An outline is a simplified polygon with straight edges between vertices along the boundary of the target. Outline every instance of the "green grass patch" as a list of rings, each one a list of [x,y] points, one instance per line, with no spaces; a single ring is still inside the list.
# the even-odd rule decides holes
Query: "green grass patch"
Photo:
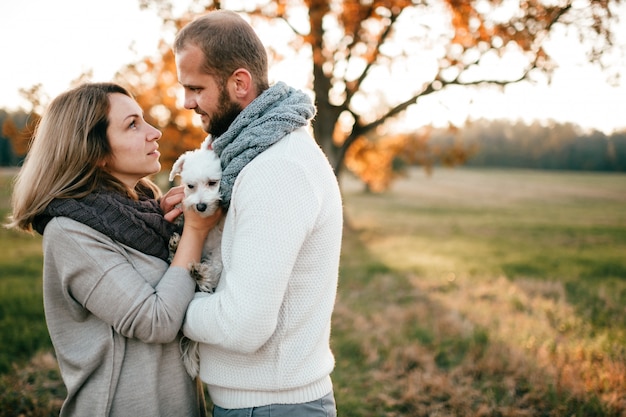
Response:
[[[39,236],[32,236],[0,228],[0,262],[2,273],[0,280],[0,333],[2,337],[0,348],[0,374],[10,371],[14,365],[26,364],[36,352],[52,348],[45,322],[43,308],[41,240]],[[0,209],[0,213],[5,219],[6,211]]]
[[[430,178],[416,171],[383,194],[364,193],[361,185],[346,176],[342,182],[347,225],[342,250],[339,285],[331,341],[337,362],[333,376],[339,415],[351,417],[370,416],[471,416],[522,415],[545,416],[623,416],[626,412],[626,350],[626,175],[616,174],[496,170],[439,170]],[[43,317],[41,286],[41,238],[0,230],[0,324],[3,338],[0,342],[0,409],[12,409],[28,415],[54,415],[63,392],[53,363],[42,367],[37,360],[51,350]],[[1,185],[0,196],[10,194]]]

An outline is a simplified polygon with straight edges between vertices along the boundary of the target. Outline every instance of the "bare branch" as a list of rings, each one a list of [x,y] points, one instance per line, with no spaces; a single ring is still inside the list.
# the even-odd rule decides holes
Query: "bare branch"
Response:
[[[368,60],[367,64],[360,76],[354,82],[350,84],[346,83],[346,102],[349,103],[356,92],[358,92],[362,83],[369,73],[374,64],[376,63],[381,53],[380,51],[380,47],[387,39],[392,31],[393,25],[396,21],[401,12],[392,14],[390,18],[390,23],[381,34],[374,53],[371,60]]]

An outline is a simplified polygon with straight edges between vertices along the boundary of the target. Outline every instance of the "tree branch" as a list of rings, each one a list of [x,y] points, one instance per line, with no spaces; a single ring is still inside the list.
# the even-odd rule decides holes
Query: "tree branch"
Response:
[[[346,103],[350,103],[351,100],[355,93],[359,91],[362,83],[375,63],[376,63],[381,53],[380,50],[380,46],[386,41],[390,34],[393,26],[401,12],[397,13],[392,13],[389,24],[382,33],[378,41],[373,55],[371,59],[367,61],[367,64],[360,76],[354,82],[350,83],[346,82]]]

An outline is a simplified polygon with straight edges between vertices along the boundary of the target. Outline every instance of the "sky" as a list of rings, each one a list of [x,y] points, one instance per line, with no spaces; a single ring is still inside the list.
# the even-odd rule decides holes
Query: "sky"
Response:
[[[46,94],[53,97],[68,88],[71,82],[86,71],[93,70],[93,81],[108,81],[123,66],[155,53],[162,31],[161,22],[153,11],[140,11],[137,0],[32,0],[10,1],[1,0],[0,5],[0,37],[3,41],[3,59],[0,65],[0,109],[30,108],[18,90],[41,83]],[[607,84],[604,74],[597,68],[582,64],[585,60],[574,53],[570,44],[554,50],[560,64],[551,87],[523,84],[508,86],[503,93],[485,89],[479,93],[464,91],[456,94],[453,99],[442,100],[438,97],[425,97],[423,104],[409,111],[406,118],[421,124],[443,125],[449,120],[461,125],[466,117],[496,119],[508,118],[529,123],[535,120],[551,120],[576,123],[584,128],[601,130],[608,134],[615,130],[626,130],[626,86],[612,87]],[[622,33],[622,38],[626,45],[626,33]],[[286,80],[293,85],[299,80]]]
[[[25,0],[15,1],[1,0],[0,5],[0,38],[2,42],[2,63],[0,67],[0,107],[12,108],[26,105],[19,93],[19,88],[27,88],[40,82],[49,96],[53,97],[68,88],[71,81],[78,78],[84,71],[93,70],[94,81],[109,81],[123,65],[137,61],[141,57],[155,54],[161,33],[161,22],[153,11],[140,11],[137,0]]]

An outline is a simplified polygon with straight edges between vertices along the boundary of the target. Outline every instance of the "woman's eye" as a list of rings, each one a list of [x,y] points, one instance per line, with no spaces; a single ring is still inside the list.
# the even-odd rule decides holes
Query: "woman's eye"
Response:
[[[134,120],[130,123],[129,128],[131,128],[131,129],[136,127],[136,121]]]

